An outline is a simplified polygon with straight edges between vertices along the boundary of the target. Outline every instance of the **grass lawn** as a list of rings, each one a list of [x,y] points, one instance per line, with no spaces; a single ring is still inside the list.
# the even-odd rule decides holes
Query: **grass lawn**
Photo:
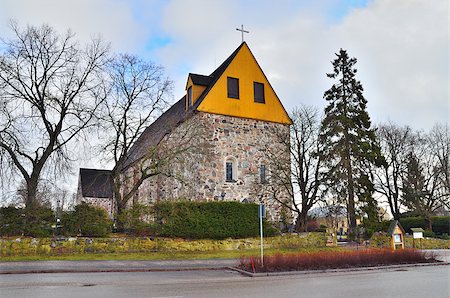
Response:
[[[8,256],[4,256],[0,257],[0,261],[32,261],[55,260],[171,260],[182,259],[186,260],[203,259],[212,259],[216,258],[221,259],[247,257],[259,255],[260,251],[259,249],[247,249],[245,250],[228,250],[218,251],[196,252],[164,252],[118,253],[94,253],[76,254],[50,255]],[[287,248],[265,249],[264,254],[268,256],[278,254],[286,254],[298,252],[308,253],[328,251],[328,252],[337,251],[342,251],[345,249],[338,247],[319,247],[317,248],[299,248],[293,249]]]

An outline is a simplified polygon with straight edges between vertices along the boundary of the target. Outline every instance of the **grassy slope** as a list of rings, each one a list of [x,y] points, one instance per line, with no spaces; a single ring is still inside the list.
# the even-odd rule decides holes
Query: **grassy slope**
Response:
[[[53,255],[47,256],[5,256],[0,258],[0,261],[27,261],[50,260],[151,260],[194,259],[232,258],[248,257],[254,255],[258,255],[261,251],[258,249],[249,249],[245,250],[218,251],[200,252],[157,252],[135,253],[109,253],[99,254],[95,253],[81,254]],[[269,249],[264,250],[264,255],[273,255],[279,253],[307,252],[332,251],[340,251],[343,249],[336,247],[324,247],[320,248],[305,248],[289,249],[285,248]]]

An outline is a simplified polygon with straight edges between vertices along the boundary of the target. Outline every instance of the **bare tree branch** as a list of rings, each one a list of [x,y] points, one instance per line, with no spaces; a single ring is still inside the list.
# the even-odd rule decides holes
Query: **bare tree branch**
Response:
[[[6,50],[0,54],[0,97],[2,104],[0,127],[0,146],[1,166],[12,167],[13,171],[17,170],[27,184],[27,195],[26,206],[33,206],[36,202],[36,194],[39,181],[44,172],[52,170],[59,174],[59,169],[67,169],[71,160],[67,154],[67,144],[78,137],[81,132],[93,124],[93,117],[103,99],[97,92],[102,83],[101,76],[103,68],[108,59],[108,47],[99,39],[94,40],[82,50],[70,30],[62,36],[46,24],[39,27],[29,26],[23,29],[13,22],[11,28],[14,34],[14,39],[2,41],[2,46]]]

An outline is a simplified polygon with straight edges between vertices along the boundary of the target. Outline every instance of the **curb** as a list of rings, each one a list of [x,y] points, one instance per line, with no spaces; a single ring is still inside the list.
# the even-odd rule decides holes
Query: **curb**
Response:
[[[39,270],[18,270],[0,271],[0,275],[17,274],[33,274],[56,273],[98,273],[131,272],[173,272],[186,271],[221,270],[226,270],[234,267],[187,267],[185,268],[151,268],[125,269],[113,268],[85,270],[81,269],[82,270],[72,269],[74,270],[60,269],[53,269],[45,270],[47,269]]]
[[[413,264],[393,265],[387,266],[365,267],[360,267],[340,269],[311,270],[297,271],[270,272],[260,272],[254,273],[234,267],[228,267],[226,268],[237,272],[243,275],[249,277],[255,277],[278,276],[306,275],[310,274],[331,273],[361,272],[359,271],[373,271],[391,269],[398,269],[416,267],[442,266],[450,265],[450,262],[441,262],[439,263],[421,263]]]

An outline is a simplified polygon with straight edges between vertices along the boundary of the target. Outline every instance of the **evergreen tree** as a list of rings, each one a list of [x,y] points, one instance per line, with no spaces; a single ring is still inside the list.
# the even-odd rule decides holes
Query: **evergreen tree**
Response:
[[[341,49],[332,63],[334,71],[326,75],[337,82],[323,95],[329,104],[325,109],[325,116],[322,122],[320,140],[323,146],[323,155],[326,171],[325,178],[329,191],[346,203],[351,237],[355,237],[356,227],[356,202],[370,199],[374,190],[372,180],[371,169],[373,165],[380,166],[383,161],[379,147],[376,142],[375,130],[371,128],[371,121],[366,109],[367,102],[363,95],[363,88],[360,82],[355,79],[356,70],[354,66],[357,62],[356,58],[350,58],[345,50]]]
[[[406,172],[403,184],[403,204],[411,211],[417,214],[425,217],[429,228],[431,231],[431,217],[435,200],[433,200],[432,195],[427,190],[425,177],[423,174],[423,169],[419,162],[419,158],[412,152],[408,154],[406,168]]]

